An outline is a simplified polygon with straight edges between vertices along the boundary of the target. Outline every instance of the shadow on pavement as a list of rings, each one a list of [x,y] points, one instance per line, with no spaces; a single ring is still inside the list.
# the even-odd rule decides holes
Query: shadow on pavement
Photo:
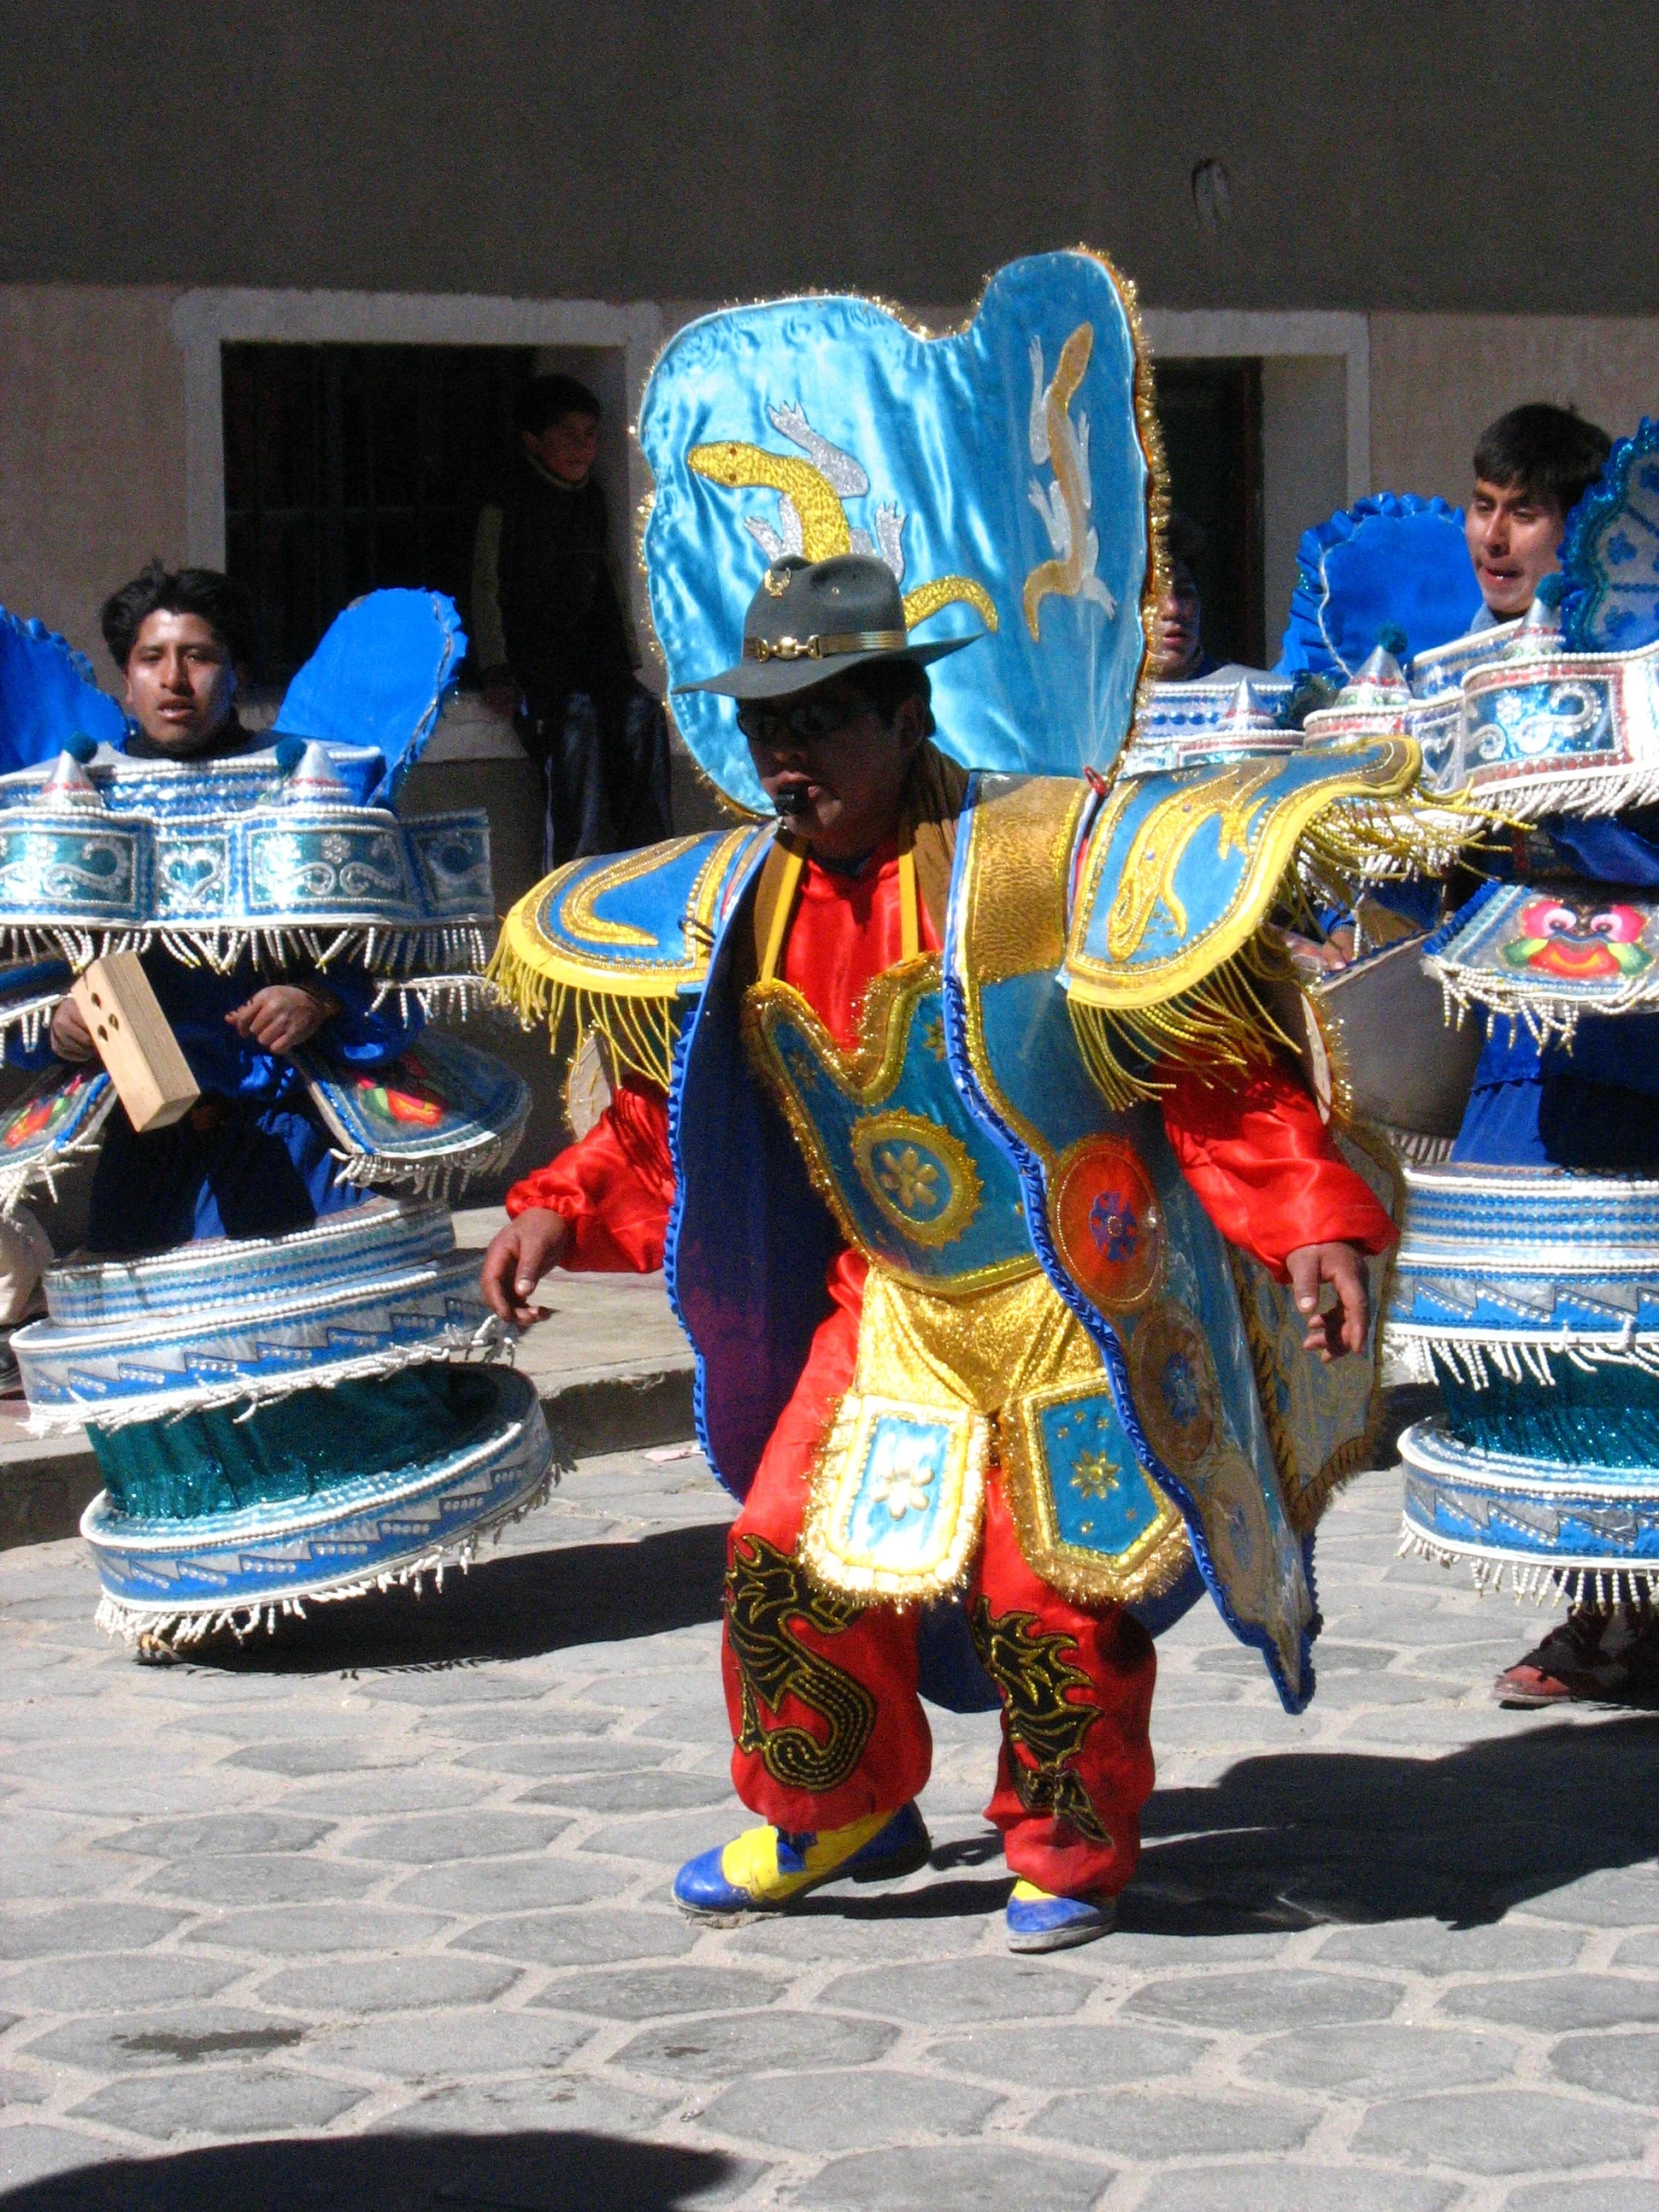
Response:
[[[1375,1922],[1431,1917],[1462,1927],[1497,1921],[1511,1907],[1596,1873],[1650,1861],[1659,1849],[1659,1716],[1641,1715],[1589,1725],[1561,1723],[1488,1739],[1433,1759],[1325,1751],[1289,1753],[1242,1760],[1210,1788],[1161,1791],[1149,1803],[1143,1825],[1149,1845],[1125,1905],[1124,1924],[1159,1933],[1211,1934],[1306,1925],[1311,1921]]]
[[[280,1619],[273,1633],[259,1632],[240,1644],[226,1633],[188,1653],[185,1664],[218,1671],[318,1673],[359,1668],[432,1668],[527,1658],[575,1645],[632,1639],[719,1620],[727,1531],[723,1524],[707,1524],[656,1532],[625,1542],[576,1545],[485,1557],[464,1573],[451,1568],[439,1593],[430,1582],[419,1599],[409,1588],[392,1588],[337,1605],[313,1604],[302,1619]]]
[[[593,2133],[525,2132],[491,2136],[409,2133],[244,2143],[79,2168],[0,2194],[3,2212],[685,2212],[725,2202],[757,2179],[759,2168],[723,2154],[621,2139]]]
[[[1125,1932],[1188,1937],[1288,1931],[1322,1923],[1361,1924],[1432,1918],[1462,1928],[1498,1921],[1508,1909],[1603,1871],[1642,1865],[1659,1853],[1659,1718],[1644,1715],[1592,1725],[1557,1724],[1484,1741],[1436,1759],[1322,1751],[1287,1753],[1242,1760],[1213,1786],[1155,1793],[1142,1820],[1146,1846],[1137,1875],[1122,1899],[1118,1924]],[[947,1879],[863,1898],[843,1888],[802,1903],[793,1916],[884,1921],[976,1917],[1001,1909],[1010,1886],[997,1836],[988,1829],[935,1847],[930,1868]],[[963,1879],[982,1866],[986,1880]]]

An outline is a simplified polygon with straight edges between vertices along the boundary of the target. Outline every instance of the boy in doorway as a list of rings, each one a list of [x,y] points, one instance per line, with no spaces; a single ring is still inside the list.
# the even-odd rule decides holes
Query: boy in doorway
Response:
[[[627,591],[613,568],[605,494],[594,471],[602,412],[598,397],[575,377],[554,373],[534,377],[521,393],[516,412],[520,447],[502,493],[481,508],[474,545],[471,619],[486,705],[503,720],[513,720],[526,751],[545,775],[547,791],[546,863],[551,867],[574,857],[655,841],[670,833],[667,723],[659,702],[635,679],[639,656],[627,610]]]

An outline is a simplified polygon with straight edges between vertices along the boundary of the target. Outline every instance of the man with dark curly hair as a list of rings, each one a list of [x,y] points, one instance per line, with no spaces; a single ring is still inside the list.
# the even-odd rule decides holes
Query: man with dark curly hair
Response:
[[[1528,611],[1543,577],[1555,571],[1566,516],[1601,472],[1612,446],[1607,432],[1572,411],[1541,401],[1516,407],[1493,422],[1481,435],[1473,455],[1474,484],[1465,513],[1465,533],[1484,605],[1472,626],[1477,631],[1519,618]]]
[[[277,1235],[360,1201],[363,1191],[339,1177],[329,1138],[309,1105],[292,1054],[320,1039],[333,1057],[373,1067],[394,1060],[418,1034],[421,1016],[374,1010],[375,986],[360,965],[335,961],[325,982],[314,971],[277,969],[247,952],[228,973],[185,963],[156,945],[143,954],[145,970],[202,1091],[201,1103],[180,1122],[137,1138],[119,1106],[109,1125],[93,1183],[88,1245],[95,1253],[160,1248],[204,1237]],[[207,568],[168,570],[155,560],[105,601],[100,625],[125,682],[129,757],[195,768],[257,749],[270,741],[240,724],[235,706],[255,649],[256,617],[251,595],[233,579]],[[48,1035],[32,1053],[11,1039],[6,1056],[16,1064],[83,1063],[95,1058],[94,1042],[78,1006],[66,995],[53,1012]]]

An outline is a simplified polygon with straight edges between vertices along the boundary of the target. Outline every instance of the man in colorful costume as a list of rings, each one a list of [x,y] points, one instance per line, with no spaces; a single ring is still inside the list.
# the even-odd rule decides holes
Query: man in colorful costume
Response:
[[[625,1074],[611,1110],[585,1140],[516,1188],[482,1280],[495,1311],[524,1321],[546,1267],[665,1268],[698,1360],[699,1427],[712,1464],[745,1504],[730,1539],[724,1663],[738,1793],[767,1825],[683,1868],[675,1892],[688,1912],[719,1915],[783,1907],[825,1881],[919,1864],[929,1741],[917,1688],[940,1695],[961,1613],[1004,1710],[1004,1754],[991,1810],[1018,1881],[1007,1914],[1012,1945],[1043,1950],[1101,1936],[1137,1857],[1157,1628],[1209,1586],[1295,1710],[1310,1696],[1314,1607],[1305,1537],[1331,1484],[1363,1460],[1373,1376],[1358,1360],[1323,1368],[1304,1353],[1370,1350],[1365,1260],[1392,1241],[1391,1219],[1268,1047],[1258,928],[1327,817],[1386,805],[1411,783],[1410,745],[1363,748],[1308,772],[1286,758],[1103,786],[1099,777],[968,774],[932,742],[928,665],[968,710],[1069,675],[1040,652],[1045,587],[1084,633],[1071,669],[1120,702],[1101,757],[1122,743],[1155,590],[1141,370],[1123,292],[1102,263],[1081,254],[1017,265],[994,280],[971,332],[938,345],[940,375],[996,377],[996,318],[1019,308],[1040,400],[1076,396],[1090,352],[1115,368],[1088,389],[1096,467],[1108,456],[1132,502],[1046,565],[1006,500],[1002,544],[941,596],[901,598],[893,561],[864,554],[789,456],[722,434],[747,406],[853,482],[827,430],[862,372],[924,402],[929,349],[860,301],[786,302],[692,326],[660,363],[641,423],[659,492],[646,554],[659,633],[686,679],[703,763],[783,819],[559,871],[509,915],[494,973],[527,1012],[578,1013],[607,1036]],[[689,578],[717,566],[728,520],[691,480],[782,486],[803,526],[797,553],[776,542],[744,615],[742,659],[714,677],[681,658],[722,626],[713,607],[699,630]],[[972,601],[990,635],[917,646],[908,632],[949,599]],[[822,342],[785,369],[799,397],[771,399],[752,364],[776,336],[801,353],[806,318]],[[896,437],[878,456],[892,508],[920,505]],[[708,712],[737,699],[743,784],[729,726]],[[983,687],[942,680],[983,655]],[[1051,331],[1061,342],[1053,385],[1040,374]],[[1044,454],[1066,434],[1050,411]]]
[[[1573,1599],[1569,1618],[1496,1679],[1501,1702],[1537,1706],[1579,1699],[1648,1702],[1659,1695],[1659,1635],[1651,1595],[1659,1560],[1659,1419],[1653,1408],[1659,1267],[1659,929],[1653,910],[1659,879],[1659,600],[1650,548],[1659,534],[1659,429],[1647,423],[1599,468],[1606,436],[1574,415],[1543,406],[1518,409],[1486,432],[1476,453],[1476,510],[1497,544],[1481,574],[1485,617],[1470,636],[1417,659],[1408,726],[1420,735],[1430,791],[1494,807],[1529,826],[1503,836],[1487,881],[1424,942],[1424,962],[1459,1018],[1470,1012],[1483,1040],[1461,1124],[1444,1164],[1415,1169],[1389,1321],[1390,1337],[1422,1380],[1440,1383],[1446,1413],[1403,1436],[1406,1542],[1430,1557],[1468,1559],[1482,1581]],[[1528,613],[1513,598],[1516,577],[1539,592]]]
[[[421,1576],[534,1498],[548,1476],[552,1448],[531,1386],[480,1364],[507,1350],[434,1192],[505,1157],[522,1129],[528,1094],[509,1070],[443,1035],[421,1036],[423,1010],[477,994],[491,905],[487,825],[475,815],[398,820],[395,792],[435,723],[464,643],[450,602],[418,592],[374,593],[343,613],[287,692],[275,744],[242,730],[234,713],[243,613],[226,577],[151,569],[110,600],[105,627],[129,685],[130,727],[61,641],[0,611],[0,928],[14,962],[0,971],[0,1035],[34,1079],[0,1111],[0,1202],[9,1205],[98,1150],[87,1258],[46,1274],[47,1316],[12,1339],[36,1431],[87,1426],[107,1484],[82,1521],[105,1583],[99,1620],[156,1656],[224,1625],[242,1631],[319,1599]],[[136,950],[200,1095],[172,1126],[134,1129],[68,986],[100,954]]]

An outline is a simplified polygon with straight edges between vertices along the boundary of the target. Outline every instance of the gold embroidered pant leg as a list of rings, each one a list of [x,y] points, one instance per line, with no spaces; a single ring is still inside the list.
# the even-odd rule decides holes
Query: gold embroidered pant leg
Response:
[[[988,1817],[1001,1829],[1009,1869],[1052,1894],[1078,1897],[1115,1894],[1131,1880],[1140,1850],[1140,1813],[1155,1784],[1149,1725],[1156,1668],[1153,1640],[1122,1606],[1074,1604],[1037,1576],[1022,1557],[999,1468],[993,1466],[988,1480],[983,1538],[967,1600],[976,1647],[1002,1698],[1004,1741]]]
[[[773,1432],[745,1505],[730,1533],[725,1594],[724,1681],[734,1740],[732,1779],[744,1805],[791,1834],[839,1828],[872,1813],[896,1811],[920,1792],[930,1771],[932,1737],[917,1693],[917,1611],[830,1595],[811,1583],[798,1551],[814,1463],[836,1401],[850,1382],[857,1344],[858,1315],[838,1306],[819,1331],[797,1389]]]

